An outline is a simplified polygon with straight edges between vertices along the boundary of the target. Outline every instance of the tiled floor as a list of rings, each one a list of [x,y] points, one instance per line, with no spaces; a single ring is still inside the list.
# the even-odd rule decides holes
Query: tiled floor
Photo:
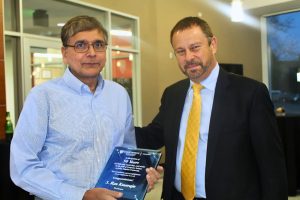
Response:
[[[155,186],[155,187],[151,192],[146,194],[145,200],[160,200],[161,191],[162,181],[161,179]],[[295,197],[289,197],[288,200],[300,200],[300,196],[299,195]]]

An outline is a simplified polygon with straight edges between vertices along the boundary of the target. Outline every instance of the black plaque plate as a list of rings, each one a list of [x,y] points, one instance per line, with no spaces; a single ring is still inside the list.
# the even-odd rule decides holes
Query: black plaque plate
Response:
[[[111,190],[118,191],[123,193],[122,200],[143,200],[145,196],[147,189],[146,168],[151,167],[156,168],[159,162],[161,156],[161,152],[156,150],[142,149],[137,149],[121,147],[115,147],[115,148],[106,165],[95,187],[106,188]]]

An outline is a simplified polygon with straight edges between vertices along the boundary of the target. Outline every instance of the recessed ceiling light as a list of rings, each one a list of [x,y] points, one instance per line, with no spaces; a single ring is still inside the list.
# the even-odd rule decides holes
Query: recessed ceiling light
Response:
[[[231,20],[234,22],[239,22],[243,21],[244,17],[244,13],[242,5],[242,1],[240,0],[232,0],[231,7]]]

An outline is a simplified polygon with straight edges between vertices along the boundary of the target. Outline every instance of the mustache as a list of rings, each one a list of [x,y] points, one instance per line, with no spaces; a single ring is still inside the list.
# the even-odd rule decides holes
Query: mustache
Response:
[[[186,61],[185,65],[183,66],[186,68],[188,68],[190,66],[197,65],[201,65],[202,67],[202,63],[198,61],[192,60],[190,61]]]
[[[189,61],[186,61],[185,65],[184,63],[184,68],[187,69],[191,66],[197,65],[198,66],[200,66],[205,72],[208,68],[208,66],[204,66],[202,62],[193,60]]]

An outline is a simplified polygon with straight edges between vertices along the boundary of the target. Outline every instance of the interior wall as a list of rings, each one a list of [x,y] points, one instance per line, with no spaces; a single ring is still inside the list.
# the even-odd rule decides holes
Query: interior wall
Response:
[[[262,81],[261,62],[261,54],[260,33],[259,29],[238,23],[231,22],[229,17],[224,15],[220,10],[217,10],[216,4],[210,5],[211,0],[187,0],[183,1],[175,0],[143,0],[143,3],[139,0],[124,0],[120,1],[116,0],[83,0],[86,2],[96,4],[103,7],[137,16],[140,18],[141,55],[142,113],[142,120],[144,125],[150,122],[157,112],[160,104],[160,98],[165,88],[169,85],[179,80],[184,78],[177,65],[175,58],[170,58],[170,53],[173,53],[169,40],[169,34],[171,29],[179,19],[188,16],[196,16],[201,11],[202,17],[210,24],[212,29],[218,40],[218,47],[217,58],[220,63],[240,63],[244,65],[244,75]]]
[[[220,63],[240,63],[244,65],[244,75],[255,79],[261,81],[262,77],[261,66],[261,55],[260,32],[259,30],[240,23],[233,23],[229,17],[221,12],[223,11],[219,9],[227,6],[228,9],[229,4],[221,4],[217,5],[217,1],[205,0],[189,0],[184,3],[181,1],[166,0],[162,1],[157,0],[157,22],[158,30],[157,35],[158,41],[157,45],[160,52],[158,54],[158,61],[159,89],[161,94],[165,87],[170,84],[182,78],[175,59],[168,59],[168,52],[172,51],[169,39],[170,31],[177,21],[186,16],[197,16],[200,12],[203,18],[209,23],[218,40],[218,45],[217,58]]]

